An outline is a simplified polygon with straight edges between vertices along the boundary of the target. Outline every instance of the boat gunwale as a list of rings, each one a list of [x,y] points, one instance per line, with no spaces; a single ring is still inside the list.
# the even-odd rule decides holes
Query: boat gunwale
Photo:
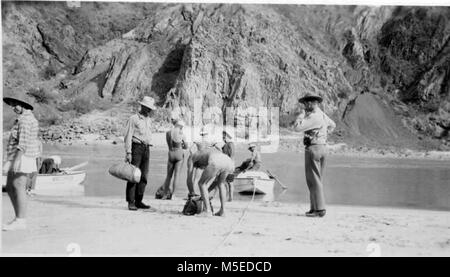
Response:
[[[74,171],[70,172],[63,172],[55,174],[39,174],[36,176],[41,176],[45,177],[52,176],[56,177],[63,176],[68,176],[77,175],[86,174],[86,171]]]

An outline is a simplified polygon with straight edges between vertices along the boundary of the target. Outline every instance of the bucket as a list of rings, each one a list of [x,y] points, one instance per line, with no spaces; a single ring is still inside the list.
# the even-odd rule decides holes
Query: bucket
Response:
[[[120,179],[130,182],[135,183],[139,183],[141,178],[141,173],[140,169],[131,164],[127,163],[123,163],[115,164],[109,168],[109,173],[113,176]]]

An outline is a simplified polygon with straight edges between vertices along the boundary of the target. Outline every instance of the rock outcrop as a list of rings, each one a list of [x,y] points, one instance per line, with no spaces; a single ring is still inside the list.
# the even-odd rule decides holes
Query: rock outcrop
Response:
[[[297,99],[307,92],[314,92],[324,96],[323,109],[339,123],[336,139],[350,139],[379,144],[390,144],[394,141],[415,144],[410,138],[420,135],[423,141],[434,137],[444,147],[449,144],[450,98],[449,88],[450,62],[450,8],[414,7],[317,6],[282,5],[178,4],[116,4],[126,8],[124,20],[105,19],[108,13],[116,14],[121,12],[113,5],[84,4],[85,10],[75,11],[62,5],[56,6],[52,11],[66,15],[67,20],[58,15],[54,21],[41,17],[50,13],[38,4],[8,4],[4,12],[5,37],[15,43],[3,45],[9,55],[5,62],[7,70],[5,81],[9,88],[24,87],[15,77],[19,73],[13,70],[14,60],[25,61],[31,65],[32,80],[39,80],[39,73],[52,63],[56,68],[55,76],[50,76],[49,80],[57,83],[61,97],[66,101],[78,97],[95,97],[120,105],[126,105],[145,95],[156,97],[160,106],[188,111],[199,101],[203,110],[213,107],[215,112],[224,114],[226,106],[244,109],[248,107],[279,106],[283,126],[289,126],[299,109]],[[91,13],[99,13],[95,20],[90,17]],[[87,18],[83,24],[75,19]],[[23,27],[12,28],[14,22]],[[63,68],[67,74],[57,75]],[[139,7],[146,7],[132,16]],[[23,53],[25,58],[17,59]]]

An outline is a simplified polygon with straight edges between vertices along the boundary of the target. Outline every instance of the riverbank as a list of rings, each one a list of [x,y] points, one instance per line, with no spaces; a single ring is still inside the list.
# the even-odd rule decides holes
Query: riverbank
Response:
[[[78,245],[81,256],[96,256],[100,255],[115,256],[304,256],[367,256],[371,255],[392,256],[450,256],[450,220],[447,212],[409,209],[361,207],[355,206],[329,206],[327,215],[323,218],[308,218],[304,216],[306,204],[287,204],[275,202],[252,202],[246,211],[249,201],[238,201],[227,204],[226,217],[213,217],[185,216],[180,213],[185,202],[181,199],[169,201],[149,199],[145,201],[157,209],[155,213],[142,210],[135,212],[128,211],[122,198],[74,197],[52,197],[36,196],[31,198],[28,204],[28,230],[11,232],[2,232],[2,255],[7,256],[37,255],[48,256],[60,256],[77,255]],[[3,193],[2,210],[2,222],[4,223],[13,218],[13,211],[8,197]],[[217,210],[219,203],[215,198],[213,204]],[[242,216],[241,224],[236,225]]]
[[[348,145],[344,143],[335,143],[331,142],[328,144],[329,154],[332,155],[366,158],[400,158],[415,159],[438,160],[450,160],[450,151],[424,150],[419,150],[403,148],[385,147],[377,147],[359,146],[357,147]],[[80,139],[68,141],[56,142],[47,142],[48,145],[54,144],[57,145],[72,145],[76,146],[85,145],[97,145],[102,146],[123,144],[123,137],[117,136],[109,138],[96,134],[85,134]],[[281,135],[279,145],[277,152],[287,151],[304,152],[304,147],[302,143],[302,138],[299,134],[295,135],[290,134],[285,136]],[[155,148],[159,148],[166,149],[165,133],[154,133],[152,137],[153,144]],[[247,145],[245,142],[240,144],[236,144],[237,149],[246,149]]]

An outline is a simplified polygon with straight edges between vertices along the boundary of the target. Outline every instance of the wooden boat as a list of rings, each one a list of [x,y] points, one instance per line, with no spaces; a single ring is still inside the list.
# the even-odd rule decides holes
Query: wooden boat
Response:
[[[82,184],[86,177],[86,171],[64,171],[60,173],[48,174],[38,174],[36,178],[35,188],[32,192],[37,195],[60,196],[67,196],[84,195],[84,187]],[[3,175],[2,184],[5,188],[7,176]]]
[[[234,181],[234,187],[236,191],[242,194],[252,194],[254,190],[256,194],[260,194],[273,195],[273,192],[275,180],[269,176],[266,172],[260,171],[246,171],[235,176]]]

